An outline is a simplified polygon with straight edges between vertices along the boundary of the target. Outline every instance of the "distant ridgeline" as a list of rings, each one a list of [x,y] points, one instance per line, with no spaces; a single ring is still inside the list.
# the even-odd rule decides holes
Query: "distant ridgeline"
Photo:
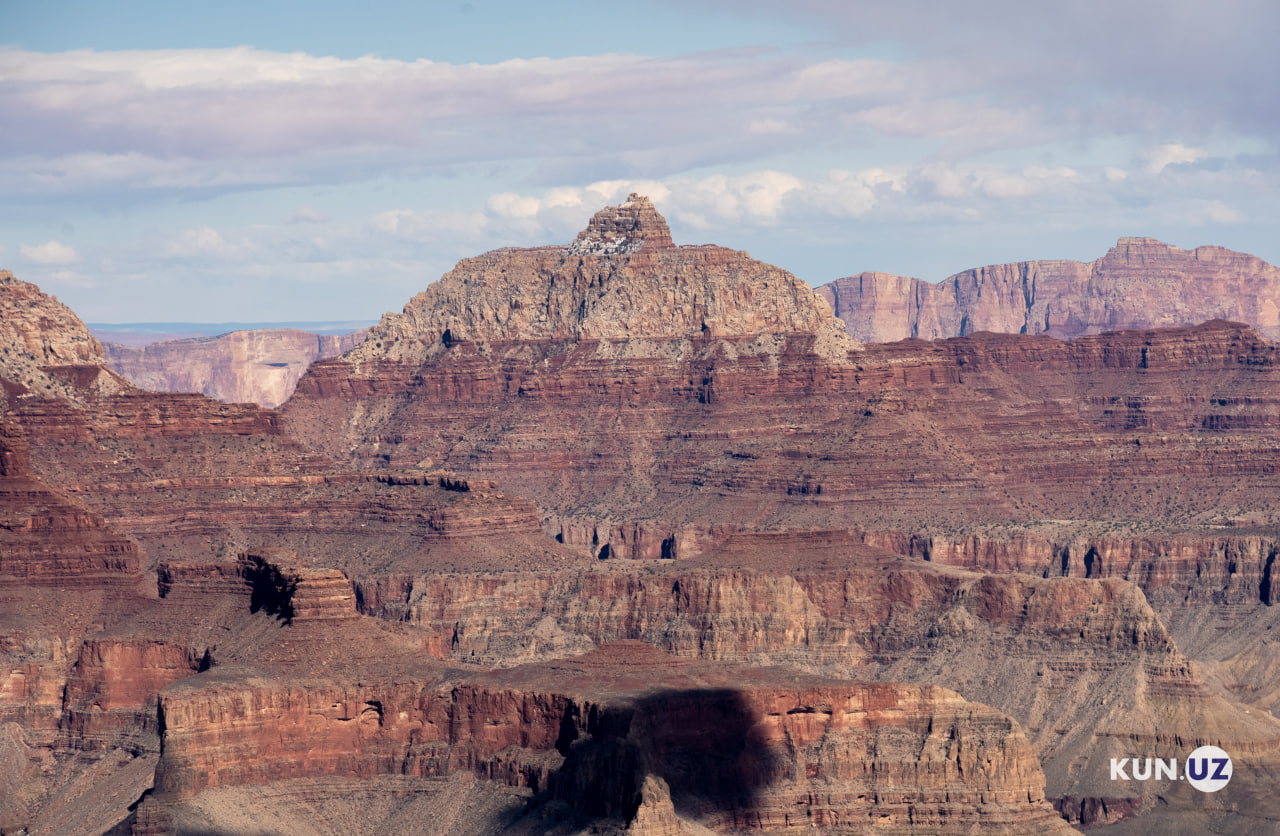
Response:
[[[365,338],[372,321],[322,322],[238,323],[191,323],[179,322],[111,324],[92,324],[91,331],[102,344],[107,366],[140,388],[164,392],[198,392],[228,403],[255,403],[271,409],[286,401],[311,362],[345,353]]]
[[[371,327],[377,320],[352,320],[348,321],[233,322],[208,323],[186,322],[92,323],[87,323],[92,334],[101,341],[127,345],[140,346],[167,340],[212,338],[238,331],[283,330],[295,330],[321,335],[340,335]]]

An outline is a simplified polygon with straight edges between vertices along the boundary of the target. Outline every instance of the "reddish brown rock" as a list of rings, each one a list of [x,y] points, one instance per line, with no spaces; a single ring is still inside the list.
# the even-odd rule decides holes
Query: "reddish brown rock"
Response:
[[[285,329],[263,329],[235,332],[212,338],[172,340],[136,347],[107,342],[102,344],[106,366],[141,389],[160,392],[198,392],[228,403],[253,403],[272,409],[285,402],[292,393],[297,382],[312,362],[345,353],[364,339],[367,329],[343,335],[330,336]]]
[[[426,462],[495,481],[537,502],[550,533],[597,556],[686,557],[723,541],[735,527],[851,528],[954,540],[985,531],[995,541],[1030,533],[1057,544],[1099,535],[1127,539],[1181,532],[1218,536],[1223,519],[1260,526],[1280,522],[1274,430],[1280,427],[1279,375],[1274,347],[1240,326],[1214,322],[1192,329],[1118,333],[1062,343],[1043,337],[984,335],[937,343],[906,342],[868,348],[855,365],[829,366],[803,351],[786,351],[771,359],[717,354],[678,360],[599,360],[594,343],[571,343],[546,363],[522,343],[491,344],[486,352],[465,343],[420,364],[326,362],[316,365],[285,412],[287,432],[366,465],[409,467]],[[564,423],[566,411],[582,417],[573,427]]]
[[[819,674],[901,681],[924,681],[958,687],[964,697],[992,704],[1026,724],[1048,775],[1050,796],[1092,805],[1108,798],[1114,816],[1149,807],[1159,789],[1146,785],[1114,786],[1106,769],[1117,738],[1164,753],[1161,757],[1186,756],[1184,741],[1209,739],[1268,771],[1280,753],[1280,722],[1234,703],[1195,670],[1137,587],[1125,581],[977,574],[892,557],[862,546],[850,534],[809,533],[739,535],[708,557],[638,567],[630,561],[604,561],[593,571],[577,575],[467,574],[417,578],[400,589],[401,603],[361,596],[366,605],[426,631],[430,653],[442,659],[500,665],[509,660],[537,661],[623,639],[642,641],[683,658],[729,660],[737,664],[782,665]]]
[[[140,821],[182,816],[184,802],[215,786],[250,787],[286,777],[390,773],[439,778],[462,771],[528,790],[537,805],[556,801],[581,820],[624,826],[644,813],[644,821],[687,821],[718,830],[758,829],[781,832],[800,824],[831,828],[878,825],[890,832],[966,832],[976,825],[998,832],[1066,832],[1068,828],[1046,805],[1034,755],[1015,724],[988,708],[967,703],[945,689],[897,685],[855,685],[771,670],[689,665],[640,645],[616,645],[577,659],[486,675],[412,683],[367,682],[363,685],[283,687],[259,679],[191,681],[164,691],[165,744],[156,791],[140,809]]]
[[[669,247],[638,200],[595,224],[627,250],[633,233],[650,229],[634,252],[499,251],[464,264],[346,359],[317,364],[284,414],[185,396],[94,391],[95,367],[56,367],[75,398],[33,398],[9,386],[10,420],[28,442],[2,465],[57,487],[57,498],[137,542],[140,567],[156,567],[162,597],[103,608],[100,584],[74,591],[78,623],[50,624],[51,587],[25,586],[4,615],[5,719],[22,730],[20,754],[44,771],[28,818],[46,828],[82,787],[140,787],[133,773],[159,747],[160,715],[130,743],[115,712],[148,712],[150,690],[163,688],[166,764],[132,822],[138,831],[236,829],[221,803],[294,810],[340,790],[354,814],[373,808],[368,787],[394,787],[455,817],[480,797],[519,818],[537,787],[540,816],[571,815],[638,828],[788,826],[799,809],[829,823],[943,830],[955,823],[1038,830],[1044,810],[1009,715],[1024,729],[1060,810],[1083,821],[1153,815],[1158,795],[1184,811],[1196,805],[1176,787],[1115,788],[1105,772],[1109,756],[1184,756],[1187,742],[1217,742],[1239,757],[1244,815],[1280,819],[1264,784],[1280,749],[1275,720],[1258,712],[1275,676],[1233,638],[1265,636],[1277,496],[1277,365],[1273,346],[1236,324],[1057,340],[995,335],[829,351],[820,344],[836,321],[772,269],[718,248]],[[645,764],[680,763],[690,744],[725,751],[718,727],[761,746],[678,779]],[[868,725],[836,727],[822,706],[869,700]],[[634,646],[577,661],[555,661],[620,638],[670,650],[681,663]],[[120,769],[77,759],[128,745],[141,752]],[[663,306],[705,297],[710,317],[666,319]],[[723,791],[724,776],[761,786],[747,804]],[[679,730],[653,730],[653,716],[688,716]],[[118,822],[126,806],[101,804],[94,820]],[[954,702],[942,684],[998,710]],[[925,717],[951,741],[934,748]],[[1210,658],[1213,634],[1232,644]],[[969,761],[971,741],[993,755]],[[535,833],[552,819],[522,820]]]
[[[61,588],[100,588],[104,585],[129,586],[136,583],[139,563],[136,545],[107,526],[101,518],[54,491],[31,472],[27,440],[15,422],[0,415],[0,582],[15,586],[55,586]]]
[[[888,342],[908,338],[939,339],[985,331],[1047,335],[1069,339],[1082,335],[1124,329],[1146,329],[1194,325],[1217,318],[1247,323],[1269,339],[1280,338],[1280,308],[1275,301],[1280,290],[1280,270],[1252,256],[1214,246],[1185,250],[1148,238],[1121,238],[1105,256],[1091,263],[1067,261],[1034,261],[983,267],[959,273],[938,284],[881,273],[864,273],[832,282],[818,289],[855,338],[871,342]]]

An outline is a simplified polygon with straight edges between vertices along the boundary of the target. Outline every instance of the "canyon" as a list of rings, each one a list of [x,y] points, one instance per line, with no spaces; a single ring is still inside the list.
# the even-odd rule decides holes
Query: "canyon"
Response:
[[[312,362],[345,353],[361,341],[366,333],[362,330],[342,335],[320,335],[292,329],[257,329],[234,332],[208,338],[168,340],[137,346],[102,342],[104,365],[141,389],[160,392],[197,392],[227,403],[252,403],[272,409],[285,402],[292,393],[297,382]]]
[[[4,404],[0,454],[0,832],[88,833],[333,832],[539,833],[869,832],[964,833],[1129,832],[1201,822],[1219,832],[1249,833],[1280,820],[1272,788],[1280,771],[1280,678],[1274,660],[1280,395],[1275,347],[1249,325],[1225,321],[1077,336],[976,333],[952,339],[881,344],[846,330],[820,296],[790,274],[725,248],[676,246],[652,203],[638,195],[596,214],[569,246],[498,250],[463,262],[341,356],[314,362],[281,409],[139,390],[108,369],[98,345],[68,309],[7,273],[0,286]],[[1233,756],[1230,787],[1210,796],[1179,782],[1113,781],[1112,757],[1178,758],[1210,742]]]

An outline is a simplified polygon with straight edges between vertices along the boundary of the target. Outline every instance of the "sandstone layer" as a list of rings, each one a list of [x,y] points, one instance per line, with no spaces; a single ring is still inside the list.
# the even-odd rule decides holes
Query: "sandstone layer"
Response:
[[[1255,257],[1211,245],[1186,250],[1149,238],[1121,238],[1104,257],[1089,263],[1060,260],[1034,261],[989,266],[963,271],[937,284],[873,271],[839,279],[818,289],[855,338],[869,342],[889,342],[909,338],[934,339],[968,335],[979,331],[1048,335],[1065,339],[1107,331],[1188,326],[1219,318],[1246,323],[1268,339],[1280,339],[1280,269]]]
[[[284,412],[285,433],[367,467],[443,466],[495,481],[537,502],[550,532],[570,544],[617,556],[686,557],[742,528],[860,529],[959,540],[980,533],[998,541],[1027,534],[1063,547],[1091,538],[1263,532],[1280,520],[1276,499],[1280,369],[1274,347],[1243,326],[1218,322],[1191,329],[1115,333],[1062,343],[1045,337],[982,335],[935,343],[914,341],[870,347],[847,365],[825,364],[798,345],[766,358],[746,353],[730,355],[723,340],[686,359],[600,360],[594,342],[574,342],[546,361],[524,343],[460,344],[421,364],[333,360],[315,365]],[[1052,571],[1102,572],[1083,549]],[[1260,586],[1263,565],[1248,570]],[[561,415],[581,416],[571,427]],[[1048,556],[1034,571],[1050,569]]]
[[[320,335],[289,329],[265,329],[235,332],[211,338],[172,340],[137,346],[103,343],[105,366],[140,388],[160,392],[198,392],[227,403],[253,403],[270,408],[280,405],[292,394],[297,382],[312,362],[345,353],[364,339],[368,329],[338,336]]]

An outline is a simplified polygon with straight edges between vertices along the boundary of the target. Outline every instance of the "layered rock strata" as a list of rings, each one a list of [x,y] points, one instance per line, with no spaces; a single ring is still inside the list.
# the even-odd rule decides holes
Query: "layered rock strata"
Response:
[[[690,665],[639,645],[610,645],[584,657],[463,678],[443,674],[428,682],[372,682],[288,687],[253,678],[238,680],[193,678],[162,693],[165,743],[155,791],[139,809],[138,822],[144,827],[181,817],[204,790],[313,776],[398,774],[434,780],[465,772],[524,790],[533,803],[510,830],[524,833],[529,818],[545,824],[550,816],[634,833],[691,832],[698,826],[725,832],[752,830],[787,832],[797,826],[838,830],[872,826],[890,833],[963,833],[976,826],[990,832],[1065,832],[1070,829],[1047,806],[1034,754],[1015,723],[944,689],[901,685],[854,685],[774,670]]]
[[[36,504],[73,508],[131,541],[136,562],[119,568],[129,578],[155,567],[161,595],[122,585],[54,583],[0,586],[5,683],[0,749],[27,764],[0,797],[21,806],[19,825],[56,830],[79,798],[95,797],[91,820],[144,832],[240,830],[229,805],[300,810],[316,828],[348,833],[329,812],[391,828],[415,810],[436,809],[440,832],[461,832],[468,803],[519,833],[594,826],[639,832],[795,826],[791,812],[832,829],[880,825],[920,832],[988,826],[1033,833],[1049,825],[1018,735],[1043,759],[1047,792],[1064,816],[1089,825],[1198,805],[1185,786],[1116,786],[1105,769],[1110,756],[1185,757],[1187,744],[1217,742],[1237,757],[1238,773],[1212,826],[1280,818],[1267,787],[1276,770],[1275,671],[1251,648],[1267,637],[1277,493],[1275,348],[1238,324],[1057,340],[993,335],[857,349],[816,299],[739,253],[670,246],[653,208],[637,198],[596,218],[573,247],[492,253],[462,265],[348,357],[315,366],[284,414],[186,396],[96,390],[100,366],[47,366],[72,395],[5,384],[9,436],[4,472],[51,487]],[[672,714],[762,746],[687,774],[687,743],[653,732],[655,717]],[[862,730],[836,724],[834,706],[885,699],[886,709]],[[714,785],[719,774],[754,787],[749,802]],[[597,649],[623,639],[668,651],[646,663],[643,648]],[[401,801],[374,801],[371,787],[389,788]],[[955,698],[942,684],[1017,721]],[[666,311],[702,304],[696,319]],[[939,750],[927,726],[948,731]],[[969,762],[971,742],[991,754]]]
[[[851,534],[809,533],[739,535],[705,558],[641,565],[628,561],[605,561],[588,573],[421,576],[395,590],[363,590],[361,601],[368,611],[411,623],[426,632],[429,652],[445,661],[475,660],[487,665],[545,660],[618,640],[637,640],[683,658],[790,667],[818,674],[957,685],[964,697],[992,704],[1026,725],[1049,778],[1048,792],[1072,819],[1093,825],[1149,809],[1166,786],[1112,783],[1108,760],[1125,745],[1181,758],[1186,740],[1213,740],[1254,768],[1274,769],[1280,759],[1280,722],[1238,704],[1202,676],[1178,648],[1138,587],[1125,581],[977,574],[899,558],[865,547]],[[1256,774],[1242,783],[1266,781]]]
[[[1210,246],[1186,250],[1149,238],[1121,238],[1104,257],[1089,263],[1059,260],[1023,262],[983,267],[958,273],[937,284],[884,273],[866,272],[829,283],[818,289],[855,338],[869,342],[889,342],[909,338],[934,339],[968,335],[979,331],[1047,335],[1067,339],[1106,331],[1189,326],[1219,318],[1247,323],[1269,339],[1280,339],[1280,269],[1250,255]]]
[[[1059,544],[1096,537],[1165,539],[1170,532],[1216,536],[1229,524],[1237,534],[1276,523],[1279,402],[1270,392],[1278,385],[1275,348],[1241,326],[1213,322],[1193,329],[1118,333],[1061,343],[1047,338],[986,335],[936,343],[907,342],[867,348],[850,366],[816,363],[803,351],[786,350],[766,360],[752,355],[725,356],[725,341],[686,361],[600,360],[593,342],[568,344],[550,361],[524,343],[459,344],[424,363],[326,361],[315,366],[284,413],[288,433],[336,453],[343,448],[365,467],[440,465],[497,482],[536,501],[548,530],[566,543],[615,557],[686,557],[721,541],[736,528],[771,527],[889,531],[958,540],[978,533],[1002,541],[1021,530]],[[559,417],[570,410],[582,421],[569,428]],[[1259,595],[1262,566],[1250,570]]]
[[[235,332],[211,338],[172,340],[136,347],[107,342],[102,344],[105,366],[140,388],[160,392],[198,392],[227,403],[253,403],[272,409],[288,399],[302,375],[313,361],[343,354],[364,339],[367,329],[343,335],[319,335],[285,328]]]

